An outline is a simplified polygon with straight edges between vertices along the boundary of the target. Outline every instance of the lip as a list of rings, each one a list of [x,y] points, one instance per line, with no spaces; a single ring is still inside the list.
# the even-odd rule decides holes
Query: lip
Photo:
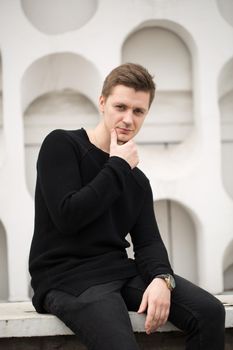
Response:
[[[128,133],[133,131],[131,129],[123,128],[118,127],[117,129],[124,133]]]

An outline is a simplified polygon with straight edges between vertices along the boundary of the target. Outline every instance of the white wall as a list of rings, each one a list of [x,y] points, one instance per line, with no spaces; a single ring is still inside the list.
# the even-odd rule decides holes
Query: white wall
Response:
[[[80,1],[76,0],[46,0],[34,2],[27,0],[1,0],[0,5],[0,220],[0,250],[1,254],[0,275],[1,282],[0,299],[23,300],[28,299],[29,279],[27,265],[28,255],[33,229],[34,210],[33,201],[35,181],[35,164],[38,150],[43,138],[51,129],[59,127],[70,128],[89,127],[98,122],[97,101],[103,79],[110,70],[122,62],[131,61],[143,64],[154,74],[157,85],[157,94],[144,128],[137,139],[140,157],[140,166],[150,179],[154,195],[156,216],[175,271],[185,277],[214,293],[233,288],[233,197],[233,168],[232,164],[233,140],[233,78],[233,19],[230,0],[180,0],[175,2],[171,0],[127,0],[123,1],[103,0]]]

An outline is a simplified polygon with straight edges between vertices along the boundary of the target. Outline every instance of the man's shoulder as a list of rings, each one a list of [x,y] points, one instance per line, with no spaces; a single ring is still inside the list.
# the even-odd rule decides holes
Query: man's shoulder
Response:
[[[42,148],[51,145],[56,148],[56,144],[61,146],[62,144],[69,143],[73,145],[74,147],[84,151],[87,149],[88,144],[85,137],[85,133],[84,129],[67,130],[63,129],[55,129],[49,133],[45,138],[43,141],[41,149]]]
[[[47,135],[44,140],[46,142],[47,140],[56,139],[63,139],[63,140],[71,138],[81,139],[85,138],[84,137],[83,133],[84,135],[83,129],[68,130],[64,129],[54,129],[48,134]]]

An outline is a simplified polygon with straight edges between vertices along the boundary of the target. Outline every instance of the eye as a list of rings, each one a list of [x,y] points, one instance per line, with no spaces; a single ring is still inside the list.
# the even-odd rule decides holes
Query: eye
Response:
[[[118,111],[124,111],[125,110],[125,106],[123,105],[117,105],[115,106]]]
[[[135,115],[140,116],[144,115],[144,111],[140,109],[135,109],[134,112]]]

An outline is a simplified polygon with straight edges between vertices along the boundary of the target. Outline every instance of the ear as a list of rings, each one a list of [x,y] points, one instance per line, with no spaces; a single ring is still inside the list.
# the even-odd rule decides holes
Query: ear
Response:
[[[106,99],[102,94],[99,98],[99,110],[101,114],[104,112],[105,103]]]

